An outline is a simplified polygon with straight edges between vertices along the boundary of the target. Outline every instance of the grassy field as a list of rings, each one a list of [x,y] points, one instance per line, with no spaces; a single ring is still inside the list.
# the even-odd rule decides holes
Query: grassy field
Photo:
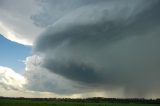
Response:
[[[63,102],[59,101],[61,102],[47,101],[40,101],[24,100],[16,100],[4,99],[0,99],[0,106],[160,106],[160,105],[156,104],[158,105],[154,104],[137,104],[131,103],[133,104],[117,103],[96,103],[84,102],[86,103],[78,102]]]

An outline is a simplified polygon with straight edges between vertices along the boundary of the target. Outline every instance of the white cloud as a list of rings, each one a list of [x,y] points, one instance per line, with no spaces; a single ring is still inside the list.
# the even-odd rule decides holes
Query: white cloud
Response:
[[[26,89],[26,86],[28,83],[27,79],[22,75],[17,73],[13,70],[7,67],[0,66],[0,96],[15,97],[58,97],[58,95],[52,92],[49,92],[45,91],[47,92],[34,91]]]
[[[0,31],[3,36],[10,40],[21,44],[28,45],[32,45],[32,42],[24,38],[20,39],[15,35],[19,35],[19,34],[11,30],[7,27],[5,26],[1,23],[0,24]]]
[[[25,77],[21,75],[12,70],[12,69],[5,67],[0,66],[0,81],[1,87],[2,87],[6,89],[10,89],[8,90],[13,89],[20,90],[24,89],[24,85],[27,84],[27,80],[24,78]]]
[[[1,34],[10,40],[13,41],[26,45],[32,45],[33,41],[35,40],[36,36],[37,36],[44,30],[41,28],[39,28],[35,26],[30,18],[32,14],[34,14],[39,8],[37,4],[36,5],[36,0],[28,0],[24,1],[20,0],[16,0],[12,1],[8,0],[4,0],[0,1],[0,11],[1,15],[0,16],[0,34]]]

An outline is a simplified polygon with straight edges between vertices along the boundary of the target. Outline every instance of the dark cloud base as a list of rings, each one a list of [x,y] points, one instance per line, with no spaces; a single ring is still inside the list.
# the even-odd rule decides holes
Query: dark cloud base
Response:
[[[92,87],[94,86],[101,89],[105,89],[115,87],[124,87],[126,95],[135,95],[139,97],[143,97],[150,93],[155,93],[160,92],[157,88],[160,88],[160,79],[158,76],[160,73],[160,66],[159,68],[160,56],[159,54],[160,50],[159,46],[160,36],[159,38],[160,30],[160,14],[159,16],[160,5],[159,1],[155,0],[151,2],[146,0],[136,1],[135,3],[131,0],[125,4],[125,0],[117,1],[116,0],[112,2],[107,1],[102,3],[97,4],[93,4],[82,7],[76,10],[65,16],[57,22],[48,28],[38,39],[35,43],[35,53],[41,53],[44,57],[43,66],[53,72],[71,80],[73,80],[85,85]]]

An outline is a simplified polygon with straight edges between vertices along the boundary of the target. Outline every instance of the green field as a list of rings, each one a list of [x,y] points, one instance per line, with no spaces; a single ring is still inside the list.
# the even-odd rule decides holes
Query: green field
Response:
[[[0,99],[0,106],[160,106],[160,105],[156,104],[158,105],[154,104],[141,104],[129,103],[131,104],[125,103],[106,103],[108,102],[104,103],[105,102],[100,103],[96,103],[84,102],[86,103],[78,102],[66,102],[58,101],[60,102],[55,101],[57,102],[53,101],[40,101],[24,100],[16,100],[4,99]]]

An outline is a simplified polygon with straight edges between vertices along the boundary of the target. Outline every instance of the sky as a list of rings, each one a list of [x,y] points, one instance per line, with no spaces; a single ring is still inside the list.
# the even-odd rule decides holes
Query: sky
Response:
[[[159,13],[160,9],[160,0],[66,0],[0,0],[0,71],[0,96],[25,97],[70,97],[74,98],[85,97],[105,97],[128,98],[159,98],[160,96],[160,46],[160,17]]]
[[[1,51],[0,60],[1,58],[0,65],[2,66],[9,67],[15,70],[19,73],[23,73],[24,71],[25,66],[24,62],[23,62],[28,55],[31,55],[31,48],[30,46],[26,46],[19,44],[15,42],[11,42],[11,41],[5,38],[1,35],[0,34],[0,38],[1,46],[0,44]]]

